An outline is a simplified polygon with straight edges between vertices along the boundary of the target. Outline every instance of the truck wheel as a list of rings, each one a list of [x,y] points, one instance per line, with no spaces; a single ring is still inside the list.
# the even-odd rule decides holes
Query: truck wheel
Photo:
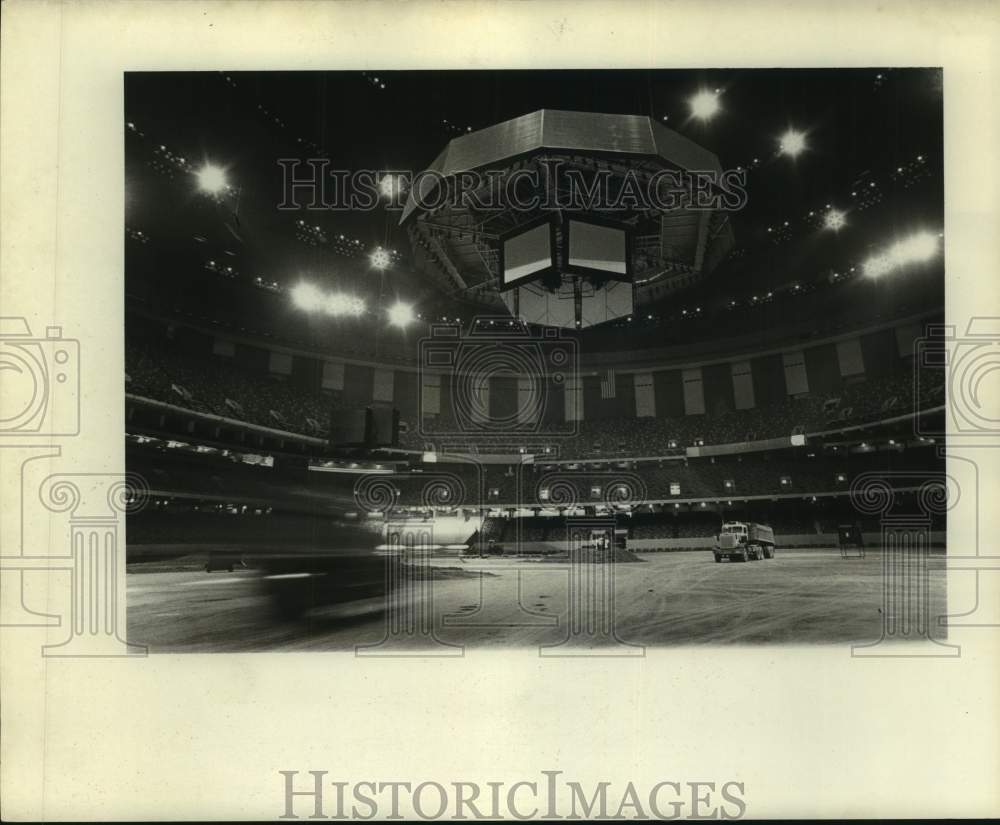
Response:
[[[721,556],[718,554],[714,554],[714,559],[715,563],[721,563]]]
[[[741,562],[745,564],[748,560],[748,555],[746,550],[744,550],[741,555]]]

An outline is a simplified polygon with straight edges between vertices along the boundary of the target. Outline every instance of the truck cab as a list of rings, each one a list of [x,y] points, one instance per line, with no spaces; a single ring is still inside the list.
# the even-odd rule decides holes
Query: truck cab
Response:
[[[747,545],[749,531],[745,524],[737,522],[723,523],[720,532],[717,537],[717,543],[714,554],[715,560],[718,564],[724,559],[730,561],[747,561],[749,557]]]
[[[720,540],[722,535],[734,537],[728,541],[734,541],[741,544],[745,544],[748,538],[749,530],[746,524],[738,522],[722,523],[720,535]]]

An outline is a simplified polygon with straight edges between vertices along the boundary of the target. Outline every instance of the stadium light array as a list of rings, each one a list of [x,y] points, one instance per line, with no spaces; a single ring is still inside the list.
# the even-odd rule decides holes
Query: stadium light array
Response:
[[[293,303],[296,307],[307,312],[316,313],[321,312],[335,317],[346,316],[360,316],[365,310],[365,302],[359,298],[341,293],[326,293],[314,285],[306,282],[300,282],[290,292]]]
[[[779,138],[779,153],[787,155],[794,158],[806,149],[806,144],[805,133],[799,131],[794,129],[789,129],[786,133]]]
[[[316,312],[323,308],[325,301],[325,297],[321,290],[313,285],[303,282],[296,285],[291,291],[291,295],[294,305],[298,308],[308,312]]]
[[[863,265],[863,273],[870,278],[877,278],[894,270],[915,263],[924,262],[931,259],[937,254],[939,246],[939,240],[937,236],[929,232],[919,232],[894,244],[889,248],[870,257]]]
[[[197,180],[199,189],[204,192],[215,195],[220,193],[228,187],[227,177],[224,169],[211,163],[206,163],[195,173]]]
[[[365,311],[365,305],[364,301],[357,297],[339,293],[333,293],[328,296],[323,309],[329,314],[336,317],[348,315],[355,316],[359,316]]]
[[[824,224],[825,228],[830,229],[834,231],[838,231],[846,225],[846,214],[842,211],[831,207],[826,213],[824,217]]]
[[[400,328],[404,328],[414,321],[413,307],[402,302],[397,302],[386,311],[389,317],[389,323]]]
[[[711,118],[721,110],[718,91],[702,90],[690,98],[689,103],[692,116],[701,120],[707,120]]]

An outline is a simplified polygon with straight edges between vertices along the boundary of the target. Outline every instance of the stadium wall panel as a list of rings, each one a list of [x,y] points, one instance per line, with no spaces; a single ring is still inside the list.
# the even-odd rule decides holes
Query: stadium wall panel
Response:
[[[293,385],[307,392],[316,393],[321,389],[322,369],[322,362],[315,359],[298,356],[294,356],[292,366],[292,372],[290,380]]]
[[[814,393],[829,393],[834,392],[840,387],[841,381],[840,365],[836,346],[832,344],[825,344],[806,349],[804,353],[810,391]]]
[[[626,549],[636,552],[654,552],[690,550],[704,550],[711,549],[715,542],[714,537],[626,539]],[[838,533],[788,534],[775,533],[775,542],[778,553],[783,548],[839,548]],[[881,533],[866,533],[861,534],[867,550],[881,549]],[[947,544],[947,531],[930,531],[930,542],[932,546],[941,547]]]
[[[898,343],[896,339],[895,330],[890,328],[861,336],[861,343],[866,375],[870,377],[887,375],[898,369],[899,365]]]
[[[394,375],[394,391],[395,405],[400,411],[402,418],[412,425],[417,423],[416,419],[418,404],[418,394],[417,373],[407,371],[395,370]]]
[[[565,416],[565,396],[562,383],[548,379],[545,384],[544,389],[545,396],[542,414],[542,426],[552,430],[564,430]]]
[[[706,366],[702,369],[704,385],[705,407],[708,414],[713,415],[720,415],[734,409],[735,404],[732,379],[732,364],[725,363]]]
[[[764,406],[775,403],[782,402],[786,397],[784,368],[781,354],[773,354],[752,359],[753,381],[755,400],[758,407]]]
[[[371,403],[373,395],[373,369],[370,367],[346,363],[345,370],[344,400],[348,403],[354,405],[366,405]]]
[[[491,379],[490,398],[490,416],[494,421],[503,420],[515,422],[519,406],[518,389],[518,380],[516,376],[503,376],[496,376]]]
[[[666,370],[653,373],[654,381],[655,401],[657,416],[667,418],[679,418],[685,415],[682,380],[682,374],[680,370]]]

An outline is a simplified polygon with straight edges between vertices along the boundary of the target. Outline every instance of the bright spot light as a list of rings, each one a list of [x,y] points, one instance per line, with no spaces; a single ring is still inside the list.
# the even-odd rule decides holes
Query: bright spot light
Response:
[[[939,249],[939,238],[930,232],[919,232],[895,244],[887,250],[868,259],[864,264],[864,274],[869,277],[878,277],[896,268],[929,260],[936,255]]]
[[[927,261],[938,252],[938,238],[928,232],[920,232],[903,242],[903,254],[905,263]]]
[[[390,256],[385,250],[379,247],[370,254],[370,262],[372,266],[378,269],[385,269],[390,264]]]
[[[218,194],[228,187],[225,170],[207,162],[203,167],[196,172],[199,189],[210,194]]]
[[[824,218],[824,226],[830,230],[838,231],[846,225],[846,216],[843,211],[835,209],[830,209],[826,214]]]
[[[884,254],[875,255],[866,260],[863,265],[863,271],[865,276],[872,278],[876,278],[887,273],[893,268],[894,264],[888,255]]]
[[[401,192],[403,183],[401,176],[386,174],[379,183],[380,192],[384,198],[392,200]]]
[[[706,90],[702,90],[693,96],[689,101],[692,116],[704,120],[710,119],[721,109],[717,92],[713,92]]]
[[[401,302],[397,302],[387,310],[390,324],[403,328],[413,322],[414,318],[413,310],[411,306]]]
[[[779,140],[779,149],[780,153],[795,157],[806,149],[806,145],[805,134],[794,129],[789,129]]]
[[[321,290],[311,284],[303,282],[295,286],[291,291],[291,295],[294,305],[300,309],[311,312],[317,311],[323,307],[324,303],[324,296]]]
[[[937,239],[932,234],[924,232],[916,234],[893,245],[888,254],[892,262],[899,267],[911,263],[925,261],[932,257],[937,251]]]
[[[333,293],[325,297],[323,306],[324,310],[329,314],[336,317],[347,315],[359,316],[364,312],[365,308],[364,301],[354,296],[347,295],[342,293]]]

